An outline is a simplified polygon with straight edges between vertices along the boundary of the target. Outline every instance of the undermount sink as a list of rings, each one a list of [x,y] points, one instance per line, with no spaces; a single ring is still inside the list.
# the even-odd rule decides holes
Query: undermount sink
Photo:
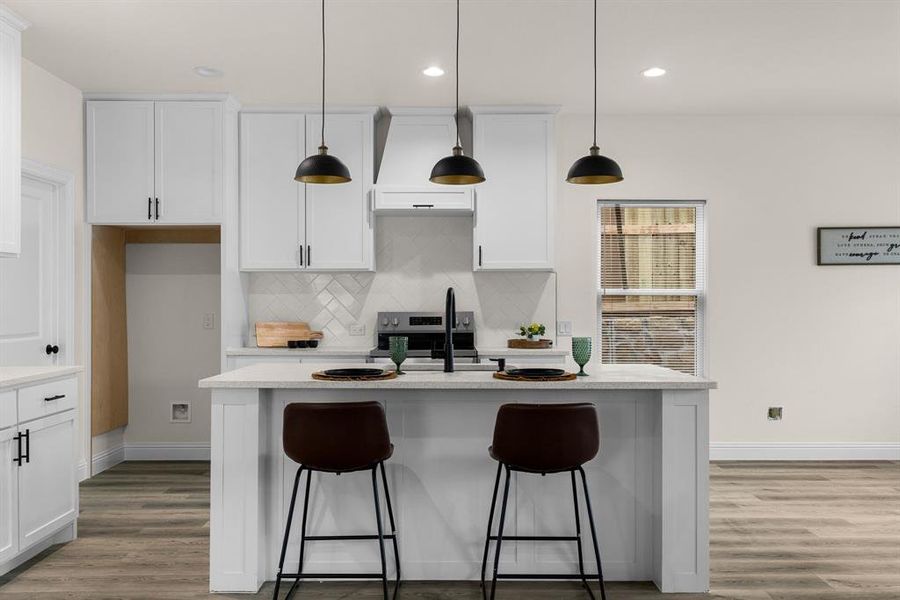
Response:
[[[436,361],[433,363],[427,363],[405,362],[401,367],[403,371],[443,371],[443,361]],[[497,371],[497,365],[489,363],[461,363],[457,362],[454,366],[454,371]]]

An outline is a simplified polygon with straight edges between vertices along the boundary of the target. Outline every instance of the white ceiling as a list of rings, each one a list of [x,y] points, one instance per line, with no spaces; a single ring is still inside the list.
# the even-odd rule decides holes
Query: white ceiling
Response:
[[[600,111],[627,114],[833,113],[900,114],[900,0],[867,1],[763,0],[600,1]],[[24,56],[84,91],[229,91],[245,104],[308,104],[318,102],[320,69],[319,1],[313,0],[4,0],[8,6],[34,23],[24,34]],[[591,98],[591,2],[587,0],[462,0],[461,100],[463,104],[558,104],[568,111],[589,111]],[[453,97],[454,4],[452,0],[328,0],[329,101],[335,104],[450,105]],[[191,72],[199,64],[225,70],[221,79],[202,79]],[[670,74],[658,79],[644,79],[639,71],[653,65],[665,66]],[[442,79],[426,78],[420,70],[435,63],[449,71]]]

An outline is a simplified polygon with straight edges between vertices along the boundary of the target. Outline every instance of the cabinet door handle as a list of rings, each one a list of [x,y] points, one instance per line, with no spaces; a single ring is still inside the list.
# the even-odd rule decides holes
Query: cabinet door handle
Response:
[[[24,434],[25,444],[25,450],[24,459],[26,463],[30,463],[30,430],[26,429]],[[20,458],[21,461],[21,455]]]
[[[48,397],[45,397],[43,401],[48,402],[58,400],[66,397],[66,395],[64,394],[59,394]]]
[[[22,454],[22,433],[17,433],[14,437],[17,443],[16,457],[13,458],[13,462],[21,466]]]
[[[301,243],[299,250],[300,262],[300,266],[303,267],[304,265],[304,248],[302,244]]]
[[[58,345],[55,345],[47,344],[45,348],[45,352],[47,355],[56,354],[60,351]]]
[[[311,246],[307,244],[307,266],[311,266]]]
[[[155,198],[155,220],[159,220],[159,202],[158,198]]]
[[[482,247],[483,246],[479,245],[478,250],[478,266],[481,267],[483,263],[483,252]]]
[[[152,198],[148,196],[148,211],[147,216],[148,220],[152,220]]]

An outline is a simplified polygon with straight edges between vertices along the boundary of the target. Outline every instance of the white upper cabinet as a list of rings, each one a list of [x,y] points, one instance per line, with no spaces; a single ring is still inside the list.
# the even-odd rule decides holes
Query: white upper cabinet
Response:
[[[305,120],[303,114],[271,113],[242,113],[240,117],[240,267],[246,270],[292,270],[301,268],[305,243],[305,186],[293,180],[293,174],[304,156]]]
[[[331,154],[341,159],[351,172],[352,181],[344,184],[303,184],[292,180],[297,167],[306,156],[317,152],[321,136],[321,116],[295,113],[242,112],[241,117],[240,164],[240,264],[242,270],[336,270],[359,271],[372,270],[374,240],[369,198],[373,180],[373,112],[327,115],[326,142]]]
[[[306,184],[306,241],[307,247],[306,268],[320,270],[367,270],[372,268],[373,226],[368,197],[373,181],[373,124],[371,115],[338,114],[326,116],[325,140],[331,155],[338,157],[350,170],[352,180],[348,183],[327,185]],[[314,153],[321,142],[321,116],[307,116],[306,149],[308,154]]]
[[[224,180],[224,104],[218,101],[89,100],[86,104],[87,214],[89,222],[99,224],[214,224],[220,222]]]
[[[86,103],[87,199],[88,220],[93,223],[124,224],[138,222],[144,224],[154,221],[154,103],[149,101],[91,101]]]
[[[20,189],[21,157],[21,32],[29,26],[28,22],[20,18],[0,4],[0,257],[7,256],[14,257],[19,254],[21,241],[21,208]]]
[[[172,223],[195,223],[218,222],[221,218],[221,200],[223,192],[223,104],[218,102],[175,102],[155,102],[155,196],[161,199],[159,222]]]
[[[554,193],[556,185],[554,145],[554,113],[518,113],[473,109],[474,155],[484,169],[486,181],[475,188],[474,270],[553,270],[553,227],[555,206]]]

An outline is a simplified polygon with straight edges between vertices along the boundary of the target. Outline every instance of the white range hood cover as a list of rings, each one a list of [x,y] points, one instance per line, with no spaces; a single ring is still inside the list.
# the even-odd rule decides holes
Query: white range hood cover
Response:
[[[430,183],[429,177],[434,164],[444,157],[450,155],[455,142],[455,129],[452,108],[389,108],[390,121],[376,185],[395,188],[420,188],[424,191],[431,190],[446,190],[446,186]]]

